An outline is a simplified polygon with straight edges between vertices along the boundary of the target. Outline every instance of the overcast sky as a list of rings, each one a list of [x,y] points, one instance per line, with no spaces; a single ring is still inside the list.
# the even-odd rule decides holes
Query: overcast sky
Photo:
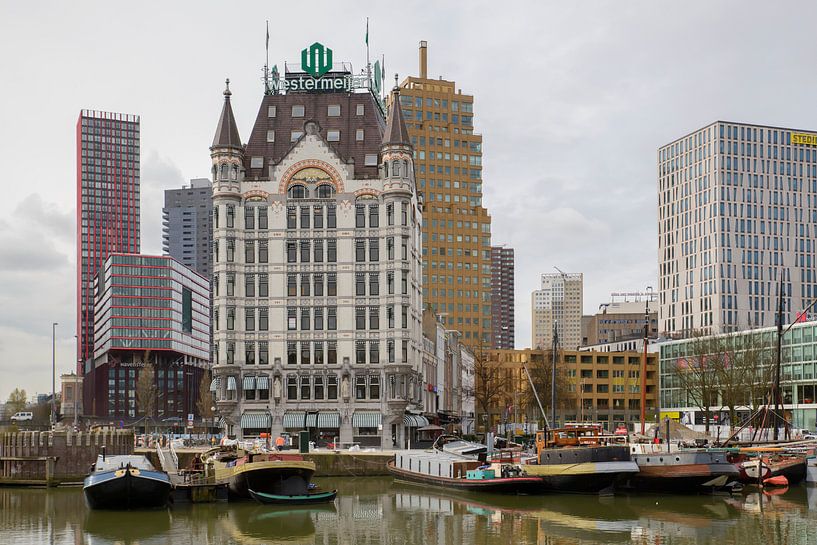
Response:
[[[50,391],[51,323],[57,321],[57,374],[74,369],[76,321],[75,222],[75,125],[81,107],[138,114],[142,124],[142,251],[160,253],[162,191],[209,174],[209,148],[221,107],[224,78],[230,77],[234,110],[245,141],[261,102],[265,20],[269,18],[271,63],[297,62],[301,48],[317,40],[332,48],[336,58],[363,68],[365,19],[369,16],[372,58],[385,54],[388,76],[416,75],[418,40],[429,42],[429,76],[454,80],[463,91],[475,95],[475,127],[484,137],[484,202],[493,218],[493,241],[516,249],[516,347],[530,346],[530,295],[543,271],[584,272],[584,312],[592,313],[614,292],[657,287],[656,148],[718,118],[816,130],[814,36],[817,6],[814,2],[704,1],[693,2],[631,1],[577,2],[557,2],[130,2],[1,2],[0,7],[0,142],[4,192],[0,204],[0,401],[17,385],[32,393]]]

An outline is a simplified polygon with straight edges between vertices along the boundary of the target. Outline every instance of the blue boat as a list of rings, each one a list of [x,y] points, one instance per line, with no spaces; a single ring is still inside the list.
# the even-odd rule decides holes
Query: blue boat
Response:
[[[146,457],[126,455],[106,456],[103,449],[103,454],[99,455],[89,475],[84,480],[83,491],[90,509],[100,509],[123,510],[161,508],[167,507],[172,486],[169,476],[165,472],[156,470]]]

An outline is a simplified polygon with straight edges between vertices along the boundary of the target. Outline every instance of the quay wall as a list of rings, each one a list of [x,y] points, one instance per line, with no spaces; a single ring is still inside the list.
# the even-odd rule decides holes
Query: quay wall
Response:
[[[133,454],[134,437],[132,432],[124,430],[93,432],[53,431],[21,431],[0,433],[0,485],[55,485],[65,482],[81,482],[100,453],[103,445],[108,455]]]

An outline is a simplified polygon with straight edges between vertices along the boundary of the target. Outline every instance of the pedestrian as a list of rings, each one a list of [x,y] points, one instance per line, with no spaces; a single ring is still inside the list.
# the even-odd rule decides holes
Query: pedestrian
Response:
[[[276,450],[280,451],[284,449],[283,448],[285,444],[285,439],[280,435],[276,438],[275,442]]]

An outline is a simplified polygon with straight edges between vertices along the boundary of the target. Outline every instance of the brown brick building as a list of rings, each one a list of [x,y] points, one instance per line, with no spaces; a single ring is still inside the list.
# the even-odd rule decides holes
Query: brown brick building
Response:
[[[503,246],[492,246],[491,251],[492,328],[493,332],[491,347],[495,349],[513,349],[515,338],[514,315],[514,249]]]

